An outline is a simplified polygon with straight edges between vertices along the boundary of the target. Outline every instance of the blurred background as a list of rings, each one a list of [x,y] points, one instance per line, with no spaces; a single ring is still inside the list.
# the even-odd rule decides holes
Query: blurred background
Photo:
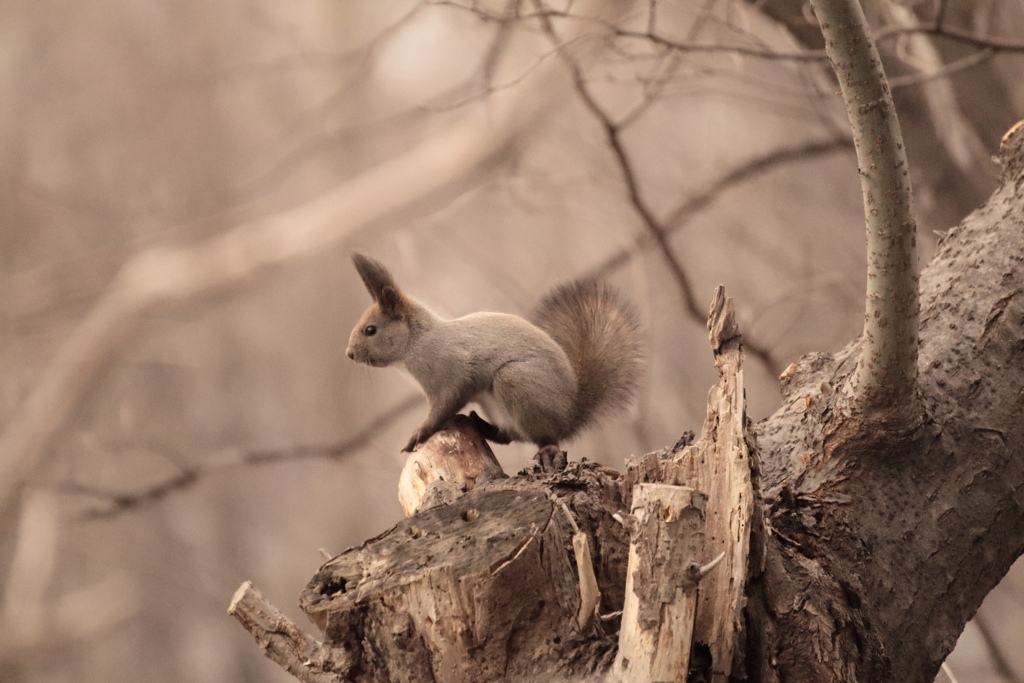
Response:
[[[396,370],[359,367],[343,356],[348,332],[369,300],[348,259],[354,248],[384,260],[406,291],[448,317],[485,309],[524,313],[560,280],[598,273],[626,292],[641,310],[650,357],[644,389],[634,409],[569,444],[568,453],[620,467],[625,457],[670,445],[685,429],[699,430],[714,372],[702,316],[719,282],[735,298],[748,349],[748,408],[756,420],[778,407],[777,373],[807,351],[837,351],[859,333],[864,282],[861,200],[847,121],[808,9],[800,2],[664,1],[591,9],[577,2],[540,12],[533,3],[294,0],[7,2],[0,7],[0,421],[7,437],[28,420],[25,401],[56,376],[62,404],[32,462],[8,472],[26,480],[20,495],[0,511],[0,680],[43,682],[291,681],[224,611],[238,585],[247,579],[301,625],[297,596],[322,560],[385,530],[401,518],[396,492],[403,444],[426,410],[412,381]],[[894,89],[911,163],[923,261],[930,256],[937,235],[981,204],[996,185],[998,138],[1024,113],[1024,10],[1018,0],[878,1],[866,3]],[[948,664],[962,681],[1019,681],[1024,674],[1024,572],[1018,564],[968,627]],[[405,175],[378,175],[368,201],[391,195],[396,204],[374,220],[359,220],[335,197],[382,164],[402,165],[419,146],[481,125],[493,125],[493,148],[438,191],[418,196]],[[146,270],[170,246],[194,261],[214,253],[221,236],[248,234],[271,218],[294,232],[296,245],[258,240],[272,268],[213,259],[217,287],[185,268]],[[124,269],[163,282],[174,295],[119,309]],[[999,41],[968,41],[901,29],[942,19],[942,27]],[[319,241],[309,241],[300,207],[327,206]],[[509,473],[529,463],[531,447],[496,448]],[[115,332],[90,337],[104,323]]]

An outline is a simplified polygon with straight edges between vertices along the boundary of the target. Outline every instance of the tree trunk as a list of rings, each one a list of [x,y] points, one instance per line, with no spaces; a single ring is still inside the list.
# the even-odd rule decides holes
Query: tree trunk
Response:
[[[856,341],[834,357],[818,353],[805,358],[785,379],[783,408],[756,427],[762,458],[762,493],[769,533],[761,542],[765,552],[764,573],[751,577],[749,662],[760,671],[757,680],[877,680],[930,681],[984,598],[1024,550],[1024,202],[1022,198],[1022,132],[1018,129],[1002,146],[1003,183],[986,204],[945,235],[936,256],[922,274],[919,389],[925,419],[914,429],[866,430],[860,422],[835,410],[835,388],[848,379],[856,359]]]
[[[1024,549],[1024,132],[1019,128],[1002,144],[1003,183],[987,204],[945,235],[935,258],[922,275],[918,398],[923,411],[904,424],[866,425],[837,400],[855,370],[857,341],[836,355],[811,354],[783,373],[784,403],[780,410],[739,437],[751,484],[748,497],[705,479],[709,526],[716,503],[730,514],[751,502],[752,520],[728,546],[732,551],[750,544],[749,558],[722,575],[733,588],[744,619],[724,637],[739,637],[739,656],[708,660],[724,636],[703,637],[698,614],[691,674],[743,677],[755,681],[930,681],[980,603]],[[330,671],[340,680],[425,681],[550,680],[555,677],[591,676],[609,670],[616,653],[617,610],[622,609],[630,538],[625,523],[634,483],[665,478],[682,462],[673,455],[696,452],[683,444],[633,462],[625,475],[584,462],[555,475],[530,475],[482,484],[450,504],[423,511],[362,546],[327,562],[300,597],[303,608],[324,635],[323,645],[299,639],[291,649],[321,653],[303,664],[311,675]],[[601,619],[582,619],[580,567],[572,543],[577,530],[589,540]],[[725,424],[719,411],[709,411],[708,426]],[[713,448],[702,458],[728,458]],[[735,439],[734,430],[716,436]]]

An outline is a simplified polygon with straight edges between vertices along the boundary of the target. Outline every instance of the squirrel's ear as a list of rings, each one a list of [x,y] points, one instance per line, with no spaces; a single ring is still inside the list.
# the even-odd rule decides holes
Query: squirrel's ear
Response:
[[[390,273],[381,262],[357,252],[353,252],[352,257],[356,269],[372,298],[378,305],[383,313],[392,317],[398,317],[403,304],[402,296]]]
[[[359,275],[374,301],[379,301],[382,293],[385,288],[397,289],[392,276],[383,264],[376,260],[357,252],[352,252],[352,259]]]

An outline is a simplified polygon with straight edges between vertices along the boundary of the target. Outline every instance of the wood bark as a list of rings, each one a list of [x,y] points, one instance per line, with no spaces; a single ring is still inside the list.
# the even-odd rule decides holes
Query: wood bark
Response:
[[[1021,171],[1022,134],[1009,136],[1002,149],[1003,184],[985,205],[943,236],[937,254],[922,274],[919,391],[925,419],[913,427],[870,428],[837,406],[835,389],[850,378],[856,359],[856,341],[835,356],[815,353],[803,359],[784,380],[784,406],[754,430],[762,456],[761,486],[768,532],[758,542],[764,551],[764,572],[752,577],[748,661],[760,669],[753,678],[766,681],[869,680],[931,681],[977,606],[1024,550],[1024,321],[1024,178]]]
[[[305,683],[343,683],[344,679],[332,671],[333,664],[323,645],[302,631],[299,627],[265,599],[260,591],[247,581],[236,592],[228,608],[228,613],[237,619],[241,624],[256,640],[268,658],[280,665],[297,679]]]
[[[480,485],[454,502],[422,511],[382,535],[325,563],[299,598],[301,606],[320,629],[334,654],[335,670],[348,679],[380,681],[442,681],[547,680],[551,675],[584,676],[607,668],[614,653],[614,640],[601,619],[580,620],[582,588],[594,577],[600,589],[599,613],[621,611],[628,545],[626,529],[614,516],[623,507],[618,473],[589,464],[575,464],[562,473],[547,475],[539,472]],[[592,565],[580,570],[572,539],[576,533],[585,533],[593,550]]]

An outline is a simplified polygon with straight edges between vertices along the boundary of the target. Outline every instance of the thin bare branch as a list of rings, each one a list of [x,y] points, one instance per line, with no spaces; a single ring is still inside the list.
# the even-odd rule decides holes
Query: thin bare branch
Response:
[[[258,277],[334,246],[357,230],[389,217],[394,219],[423,202],[457,191],[485,176],[480,169],[501,161],[503,151],[533,122],[555,90],[536,82],[512,92],[496,93],[487,106],[467,113],[465,119],[403,154],[298,207],[237,226],[202,243],[188,247],[153,247],[135,256],[124,267],[96,306],[73,332],[0,435],[0,508],[10,501],[30,472],[38,467],[80,401],[126,341],[138,332],[145,314],[208,302],[215,295],[235,290]],[[543,81],[550,69],[533,76]]]
[[[755,158],[727,172],[701,192],[689,197],[671,212],[664,222],[667,229],[673,231],[693,218],[693,216],[717,199],[719,195],[738,184],[757,176],[771,171],[784,164],[830,154],[840,151],[853,149],[853,141],[848,138],[837,138],[827,140],[815,141],[774,151]]]
[[[718,200],[721,195],[740,184],[777,169],[784,164],[853,149],[852,139],[834,139],[813,142],[774,151],[758,157],[727,171],[723,175],[709,183],[704,189],[690,196],[674,209],[664,223],[665,230],[672,233],[686,226],[695,216]],[[645,231],[639,235],[632,246],[616,252],[589,272],[588,276],[601,278],[626,265],[635,249],[645,249],[653,246],[653,237]]]
[[[581,66],[567,50],[561,49],[559,55],[570,71],[575,90],[583,103],[603,128],[610,149],[620,170],[630,203],[646,229],[651,242],[658,247],[676,283],[682,298],[685,311],[694,320],[703,324],[706,319],[705,307],[698,301],[689,276],[671,245],[667,228],[674,220],[663,222],[659,221],[642,195],[635,169],[622,140],[623,123],[614,120],[596,99],[591,91]],[[771,373],[777,375],[781,373],[782,367],[768,349],[755,340],[745,337],[745,348],[748,353],[763,363]],[[543,13],[539,0],[535,0],[544,29],[556,46],[563,45],[550,21]],[[632,122],[635,118],[631,117],[627,121]]]
[[[947,78],[951,75],[980,65],[992,60],[999,53],[996,49],[986,48],[934,69],[924,72],[893,77],[889,79],[890,88],[896,89],[921,85],[934,81]]]
[[[995,175],[990,152],[965,112],[951,82],[946,78],[928,81],[920,91],[921,99],[926,107],[935,128],[937,141],[944,147],[952,160],[962,172],[970,176],[983,177],[987,174]],[[897,43],[897,56],[917,72],[925,74],[940,74],[946,67],[933,39],[924,34],[903,36]],[[885,15],[895,24],[908,26],[916,23],[916,18],[911,9],[892,2],[884,8]],[[981,52],[991,55],[996,53],[989,49]]]
[[[828,60],[824,50],[809,50],[789,52],[784,52],[747,45],[682,42],[669,39],[652,32],[644,32],[616,29],[614,32],[617,37],[642,40],[676,51],[688,53],[726,53],[773,61],[815,62]]]
[[[184,470],[172,476],[134,492],[113,492],[74,483],[59,484],[56,488],[63,493],[84,495],[105,501],[106,506],[83,513],[81,519],[93,519],[113,517],[130,510],[161,501],[169,495],[189,489],[200,481],[227,471],[247,467],[310,459],[340,460],[361,450],[385,429],[420,405],[424,399],[418,394],[412,394],[379,414],[364,427],[351,436],[334,444],[318,445],[297,445],[278,449],[230,450],[208,459],[215,464]]]
[[[943,37],[983,49],[990,49],[1002,52],[1024,52],[1024,42],[992,36],[980,36],[966,30],[934,23],[929,25],[909,26],[896,26],[884,28],[875,32],[876,42],[909,34],[925,34]]]
[[[581,100],[602,127],[611,150],[621,173],[630,203],[645,227],[661,250],[682,294],[684,305],[691,316],[703,321],[706,315],[697,301],[688,275],[674,254],[663,228],[642,196],[634,167],[621,139],[621,127],[594,98],[581,67],[574,57],[564,50],[560,50],[559,55],[570,71],[575,89]],[[550,21],[545,16],[542,20],[546,32],[557,47],[561,42]]]

